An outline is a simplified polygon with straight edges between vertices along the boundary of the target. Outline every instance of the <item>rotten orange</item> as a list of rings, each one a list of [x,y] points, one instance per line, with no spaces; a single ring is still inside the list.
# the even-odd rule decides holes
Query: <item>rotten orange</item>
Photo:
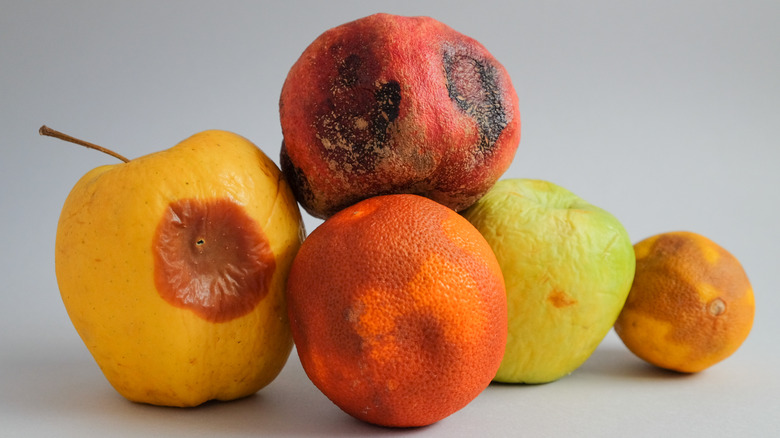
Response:
[[[636,272],[634,281],[623,309],[615,325],[615,330],[626,346],[639,357],[659,367],[689,373],[701,371],[727,358],[737,350],[747,337],[752,327],[755,309],[754,293],[745,271],[736,257],[710,239],[692,232],[669,232],[650,237],[636,244]]]
[[[287,286],[288,309],[294,341],[304,370],[313,383],[335,404],[350,415],[370,423],[399,427],[428,425],[444,418],[464,407],[487,387],[500,365],[507,337],[507,306],[504,283],[499,265],[488,243],[470,223],[452,210],[426,198],[415,195],[387,195],[367,199],[343,210],[321,224],[304,242],[292,265]]]

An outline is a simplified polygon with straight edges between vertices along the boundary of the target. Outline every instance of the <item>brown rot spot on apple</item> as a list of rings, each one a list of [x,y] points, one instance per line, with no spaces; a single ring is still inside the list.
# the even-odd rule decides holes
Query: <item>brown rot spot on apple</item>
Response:
[[[503,130],[508,124],[506,112],[498,79],[499,71],[493,63],[481,56],[470,53],[474,51],[465,46],[445,48],[443,55],[443,62],[447,83],[447,90],[450,98],[458,107],[475,121],[480,131],[480,142],[479,147],[482,152],[489,152],[497,141]]]
[[[174,306],[190,310],[203,319],[213,322],[226,322],[250,312],[267,295],[275,268],[275,258],[265,235],[257,224],[240,205],[229,199],[215,199],[207,200],[185,199],[170,203],[157,228],[153,244],[155,286],[161,297]]]

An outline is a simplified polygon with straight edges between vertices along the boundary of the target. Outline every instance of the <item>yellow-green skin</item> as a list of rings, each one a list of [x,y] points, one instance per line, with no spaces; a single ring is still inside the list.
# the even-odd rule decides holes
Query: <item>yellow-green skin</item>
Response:
[[[74,326],[110,383],[121,394],[132,401],[171,406],[195,406],[212,399],[229,400],[252,394],[272,381],[284,366],[292,347],[284,297],[288,268],[304,236],[300,212],[290,190],[275,164],[254,145],[242,137],[225,131],[206,131],[188,138],[173,148],[119,164],[98,167],[82,177],[71,191],[63,207],[56,234],[55,261],[57,278],[63,301]],[[173,305],[162,298],[155,283],[155,233],[170,204],[182,199],[231,201],[258,225],[256,232],[265,235],[276,262],[267,293],[254,308],[240,315],[232,314],[220,319],[220,309],[213,310],[212,321],[185,307]]]
[[[500,180],[483,198],[462,214],[482,233],[493,249],[504,274],[508,298],[509,330],[505,356],[494,380],[509,383],[544,383],[554,381],[572,372],[587,360],[612,327],[626,300],[635,273],[635,256],[629,236],[619,221],[609,213],[588,203],[562,187],[545,181],[524,179]]]

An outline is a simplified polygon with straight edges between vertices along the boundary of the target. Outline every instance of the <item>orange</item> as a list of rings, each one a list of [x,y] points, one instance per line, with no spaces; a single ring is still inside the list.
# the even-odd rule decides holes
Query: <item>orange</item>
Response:
[[[399,194],[373,197],[346,208],[322,223],[304,242],[291,267],[287,289],[288,309],[293,337],[303,368],[316,387],[341,409],[360,420],[384,426],[407,427],[428,425],[445,418],[468,404],[489,385],[501,362],[507,337],[507,306],[504,282],[499,265],[488,243],[468,221],[447,207],[417,195]]]
[[[753,290],[741,264],[733,255],[706,237],[690,232],[668,232],[651,237],[635,244],[636,262],[635,278],[623,309],[614,326],[616,332],[629,350],[646,361],[659,367],[686,373],[699,372],[723,360],[735,352],[748,336],[753,324],[755,306]]]

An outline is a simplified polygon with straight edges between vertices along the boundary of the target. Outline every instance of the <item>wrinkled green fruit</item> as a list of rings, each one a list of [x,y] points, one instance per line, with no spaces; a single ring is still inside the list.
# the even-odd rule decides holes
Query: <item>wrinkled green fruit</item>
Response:
[[[509,334],[504,358],[495,378],[496,381],[512,383],[544,383],[556,380],[572,372],[587,360],[612,327],[626,300],[635,273],[635,257],[631,241],[625,229],[615,217],[606,211],[590,204],[564,188],[545,181],[522,179],[500,180],[485,196],[462,214],[484,235],[494,251],[504,274],[508,296]]]

